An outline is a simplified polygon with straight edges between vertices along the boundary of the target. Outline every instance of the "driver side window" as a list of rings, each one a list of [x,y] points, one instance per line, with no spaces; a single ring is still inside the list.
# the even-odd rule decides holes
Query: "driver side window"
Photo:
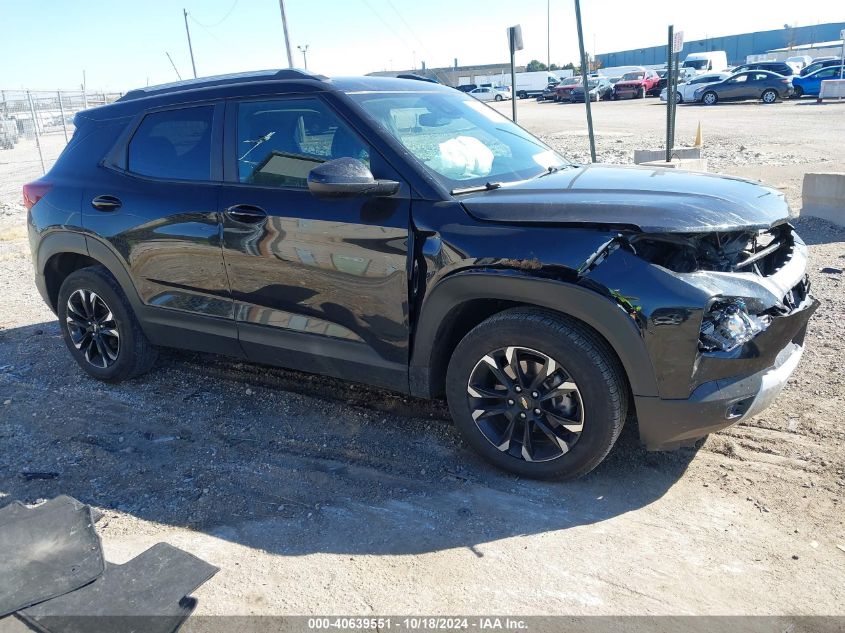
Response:
[[[749,79],[747,74],[742,74],[744,75],[739,75],[732,78],[729,83],[740,83],[745,82]]]
[[[238,180],[242,183],[290,188],[307,188],[307,177],[311,169],[323,162],[342,157],[357,158],[369,166],[369,150],[354,132],[344,123],[320,99],[308,98],[242,102],[238,104],[237,123],[237,160]]]

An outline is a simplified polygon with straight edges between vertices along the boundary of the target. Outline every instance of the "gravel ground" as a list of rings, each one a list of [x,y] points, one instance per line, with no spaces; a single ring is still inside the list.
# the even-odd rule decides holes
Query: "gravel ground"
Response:
[[[16,183],[6,170],[0,214],[0,504],[15,498],[32,503],[64,492],[95,506],[106,514],[98,526],[109,561],[124,562],[156,542],[165,540],[219,565],[223,570],[197,592],[199,614],[717,614],[845,615],[845,512],[843,354],[845,347],[844,275],[822,271],[845,267],[845,230],[809,217],[795,222],[810,247],[813,291],[823,304],[811,323],[804,359],[779,400],[760,416],[707,438],[699,447],[671,453],[648,454],[637,445],[634,424],[629,424],[608,460],[584,479],[568,484],[526,482],[491,469],[460,443],[442,402],[424,402],[311,375],[189,353],[164,350],[154,372],[129,383],[105,386],[84,376],[64,349],[56,322],[35,291]],[[843,107],[788,103],[767,107],[749,104],[711,108],[679,108],[679,137],[691,139],[698,117],[704,122],[706,156],[719,171],[767,180],[799,202],[802,173],[817,169],[845,171],[842,145],[831,148],[831,130],[842,127]],[[659,146],[663,106],[649,100],[598,104],[595,111],[601,159],[629,163],[635,147]],[[522,123],[574,158],[584,158],[583,107],[519,102]],[[49,479],[27,479],[31,472],[52,473]]]

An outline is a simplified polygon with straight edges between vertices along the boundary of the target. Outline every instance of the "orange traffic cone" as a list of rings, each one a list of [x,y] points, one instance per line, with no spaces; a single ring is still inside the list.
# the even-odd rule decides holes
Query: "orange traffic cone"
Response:
[[[700,121],[699,121],[695,137],[694,146],[695,147],[701,148],[703,145],[702,130]]]

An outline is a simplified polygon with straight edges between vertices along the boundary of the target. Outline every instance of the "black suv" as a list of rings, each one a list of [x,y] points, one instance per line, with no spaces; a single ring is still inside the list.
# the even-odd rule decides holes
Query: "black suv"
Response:
[[[36,284],[57,315],[68,350],[84,370],[105,382],[132,378],[153,367],[156,345],[217,353],[344,378],[422,397],[446,396],[454,421],[470,445],[498,466],[530,477],[573,477],[590,471],[609,453],[629,412],[637,417],[641,440],[651,449],[675,448],[759,412],[773,401],[801,357],[804,332],[817,303],[808,293],[806,247],[790,226],[785,196],[773,189],[741,179],[663,169],[573,164],[486,105],[456,90],[429,82],[375,77],[333,79],[289,70],[196,80],[133,91],[113,104],[79,113],[72,140],[50,173],[24,188]]]

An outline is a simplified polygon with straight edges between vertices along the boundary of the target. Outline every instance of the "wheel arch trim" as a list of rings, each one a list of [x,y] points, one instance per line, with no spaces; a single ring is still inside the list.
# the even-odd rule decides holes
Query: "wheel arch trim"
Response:
[[[550,309],[582,321],[600,334],[619,358],[630,384],[633,394],[639,396],[657,396],[658,392],[656,377],[645,343],[637,326],[617,304],[593,291],[572,284],[551,279],[528,276],[514,271],[483,271],[476,270],[455,273],[440,281],[427,295],[422,307],[412,346],[410,369],[410,388],[413,395],[431,396],[433,362],[436,352],[436,343],[441,332],[441,326],[455,308],[472,301],[494,299]]]
[[[46,275],[48,264],[53,257],[65,254],[73,254],[85,256],[97,261],[111,273],[117,281],[134,309],[138,309],[142,304],[140,297],[125,266],[114,252],[99,240],[78,232],[66,231],[58,231],[46,235],[39,244],[36,258],[37,274],[42,277]]]

